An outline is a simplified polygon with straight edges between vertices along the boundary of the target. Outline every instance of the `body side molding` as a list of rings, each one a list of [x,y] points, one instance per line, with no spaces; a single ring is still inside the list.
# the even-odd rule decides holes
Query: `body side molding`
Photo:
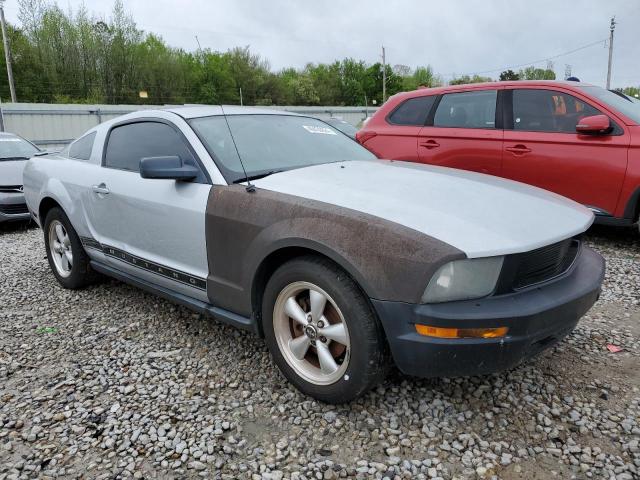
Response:
[[[85,248],[91,248],[102,252],[106,255],[124,262],[130,265],[155,274],[206,292],[206,280],[202,278],[194,276],[179,270],[144,259],[117,248],[101,244],[93,238],[81,236],[81,242]]]
[[[249,331],[255,334],[260,334],[255,319],[241,316],[229,311],[173,291],[140,279],[99,262],[92,260],[91,267],[98,272],[156,295],[172,302],[186,307],[199,313],[207,315],[238,328]]]

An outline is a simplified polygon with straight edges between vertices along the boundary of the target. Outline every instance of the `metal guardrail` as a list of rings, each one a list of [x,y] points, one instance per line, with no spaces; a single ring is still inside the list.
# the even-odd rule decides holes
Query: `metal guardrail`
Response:
[[[93,105],[33,104],[19,103],[17,104],[0,104],[0,131],[9,131],[19,134],[37,145],[54,147],[68,144],[90,128],[108,119],[142,109],[155,108],[171,108],[179,105],[166,105],[162,106],[150,105]],[[361,107],[317,106],[313,107],[295,106],[270,106],[269,108],[322,117],[340,117],[356,126],[365,118],[370,116],[378,109],[373,107]]]
[[[66,145],[90,128],[112,118],[142,109],[174,107],[178,105],[123,105],[41,104],[18,103],[10,104],[0,104],[0,131],[8,131],[18,134],[39,146],[55,148],[61,146]],[[371,116],[378,109],[363,107],[349,107],[317,106],[313,107],[293,106],[274,106],[270,108],[315,116],[320,118],[339,117],[356,126],[365,118]]]

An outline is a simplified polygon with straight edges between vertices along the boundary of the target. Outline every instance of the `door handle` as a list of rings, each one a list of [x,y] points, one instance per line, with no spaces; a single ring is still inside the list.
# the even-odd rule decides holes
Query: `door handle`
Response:
[[[436,148],[440,146],[440,144],[434,140],[426,140],[428,141],[421,142],[420,145],[425,148],[430,149]]]
[[[505,150],[511,152],[515,154],[521,154],[530,153],[532,149],[530,149],[524,145],[520,144],[518,144],[511,147],[506,147]]]
[[[92,189],[94,193],[99,194],[105,195],[110,193],[110,191],[103,182],[98,185],[94,185],[93,184]]]

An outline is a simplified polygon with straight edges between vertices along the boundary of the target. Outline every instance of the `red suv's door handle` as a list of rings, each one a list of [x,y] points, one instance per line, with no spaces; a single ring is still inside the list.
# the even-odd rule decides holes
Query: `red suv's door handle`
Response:
[[[530,149],[524,145],[520,144],[518,144],[512,147],[506,147],[505,150],[511,152],[515,154],[521,154],[530,153],[532,149]]]
[[[421,142],[420,145],[425,148],[430,149],[436,148],[440,146],[441,145],[434,140],[426,140],[428,141]]]

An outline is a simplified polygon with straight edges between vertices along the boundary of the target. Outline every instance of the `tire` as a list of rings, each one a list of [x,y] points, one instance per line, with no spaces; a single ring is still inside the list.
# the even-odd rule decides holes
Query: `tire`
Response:
[[[277,269],[268,281],[264,292],[262,308],[262,321],[266,342],[275,362],[286,378],[300,391],[321,401],[333,404],[345,403],[357,398],[381,381],[387,369],[386,343],[382,329],[367,299],[351,278],[333,263],[320,257],[306,256],[289,261]]]
[[[57,280],[65,289],[79,289],[96,282],[101,276],[90,267],[90,260],[83,247],[79,238],[67,216],[62,209],[54,207],[46,215],[43,228],[45,245],[48,261],[52,271]]]

